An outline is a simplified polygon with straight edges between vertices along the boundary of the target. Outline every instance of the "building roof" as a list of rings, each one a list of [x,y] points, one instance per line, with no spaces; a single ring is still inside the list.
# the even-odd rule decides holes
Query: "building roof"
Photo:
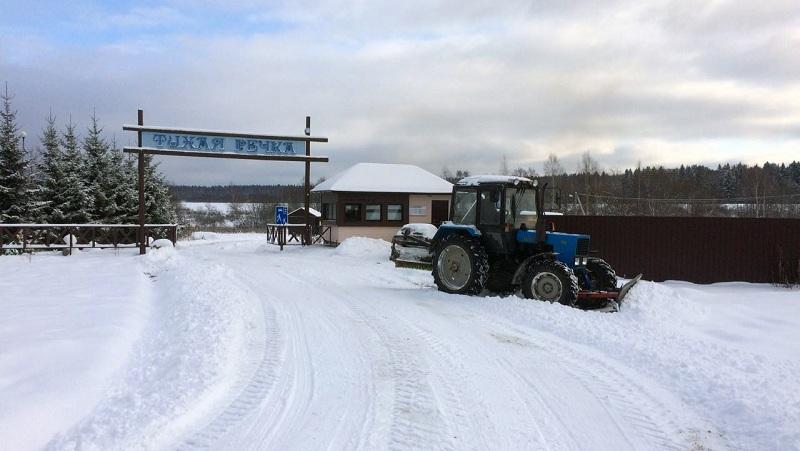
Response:
[[[318,218],[322,216],[320,212],[317,210],[313,208],[309,208],[309,214]],[[301,207],[294,210],[287,214],[291,215],[295,213],[300,211],[304,211],[304,207]]]
[[[441,178],[423,169],[413,165],[400,164],[359,163],[323,182],[316,186],[312,191],[317,192],[377,192],[400,193],[442,194],[450,194],[452,190],[452,184]]]

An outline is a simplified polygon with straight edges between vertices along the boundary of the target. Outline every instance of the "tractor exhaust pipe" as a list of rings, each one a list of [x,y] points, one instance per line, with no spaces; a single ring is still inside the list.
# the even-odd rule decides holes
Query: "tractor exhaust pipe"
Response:
[[[535,227],[537,243],[541,244],[546,241],[546,227],[544,203],[544,193],[548,184],[546,182],[544,185],[537,189],[535,199],[535,205],[537,212],[537,221]]]

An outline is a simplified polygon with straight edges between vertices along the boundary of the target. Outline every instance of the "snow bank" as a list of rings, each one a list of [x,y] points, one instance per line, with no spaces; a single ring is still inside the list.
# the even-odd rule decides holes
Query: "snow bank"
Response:
[[[154,304],[151,319],[128,364],[118,375],[103,401],[72,429],[56,437],[49,445],[49,449],[143,449],[172,447],[188,426],[211,411],[219,400],[236,381],[235,375],[245,358],[247,334],[257,329],[257,323],[263,317],[254,297],[225,265],[185,258],[171,248],[162,248],[149,253],[146,258],[146,272],[151,276],[159,294]]]
[[[342,256],[379,261],[388,260],[391,250],[391,244],[383,240],[364,237],[350,237],[337,246],[334,252],[335,255]]]
[[[151,284],[136,259],[134,251],[75,252],[71,257],[43,253],[29,256],[0,256],[0,348],[0,448],[12,450],[41,449],[53,434],[67,429],[88,413],[103,396],[115,374],[128,364],[136,341],[141,337],[151,310]]]
[[[221,234],[212,232],[207,232],[200,231],[191,233],[191,240],[218,240]]]
[[[165,248],[170,248],[174,247],[173,242],[167,239],[159,239],[157,240],[156,240],[151,243],[151,247],[154,249]]]

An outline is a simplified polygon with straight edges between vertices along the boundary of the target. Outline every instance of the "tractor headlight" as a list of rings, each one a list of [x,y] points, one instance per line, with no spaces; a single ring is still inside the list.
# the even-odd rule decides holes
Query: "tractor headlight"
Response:
[[[575,257],[575,266],[583,266],[587,264],[588,257]]]

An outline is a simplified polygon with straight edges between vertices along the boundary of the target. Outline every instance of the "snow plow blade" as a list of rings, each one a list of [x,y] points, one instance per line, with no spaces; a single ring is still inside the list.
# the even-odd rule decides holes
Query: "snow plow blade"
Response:
[[[621,303],[624,298],[627,294],[642,278],[642,274],[640,274],[635,277],[627,282],[620,288],[619,293],[617,297],[617,303]]]
[[[588,310],[611,312],[617,312],[623,300],[629,292],[642,278],[642,273],[635,277],[624,284],[619,290],[613,291],[594,291],[584,290],[578,292],[578,303],[579,307]]]
[[[390,260],[394,262],[396,267],[401,267],[428,270],[432,270],[432,257],[430,248],[431,240],[436,230],[435,226],[428,224],[412,224],[404,225],[393,238]]]

